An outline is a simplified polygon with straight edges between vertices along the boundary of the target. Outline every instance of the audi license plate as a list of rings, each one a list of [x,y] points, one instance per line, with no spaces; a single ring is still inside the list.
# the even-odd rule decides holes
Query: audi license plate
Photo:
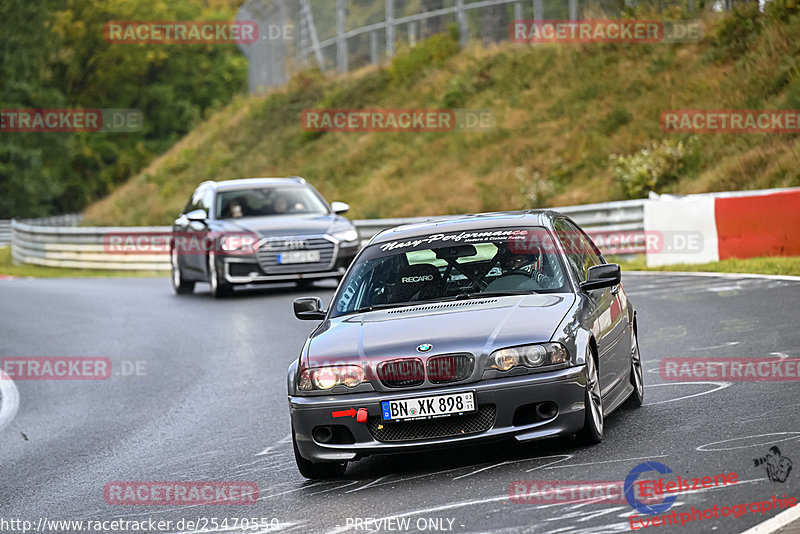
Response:
[[[384,422],[393,422],[407,420],[427,419],[472,413],[476,412],[475,394],[471,391],[460,393],[418,398],[414,398],[381,402],[382,412],[382,418]]]
[[[287,252],[276,255],[278,264],[312,263],[320,262],[320,251],[294,251],[292,252]]]

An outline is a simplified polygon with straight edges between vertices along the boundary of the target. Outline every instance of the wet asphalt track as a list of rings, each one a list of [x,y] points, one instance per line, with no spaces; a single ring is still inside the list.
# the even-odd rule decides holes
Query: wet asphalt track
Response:
[[[800,497],[800,385],[796,382],[755,382],[664,384],[658,373],[658,360],[673,356],[800,357],[800,282],[749,278],[624,274],[624,288],[638,309],[641,348],[646,372],[646,405],[638,410],[619,411],[606,420],[605,442],[592,448],[578,448],[568,438],[524,445],[497,444],[454,451],[366,459],[352,464],[342,481],[307,483],[295,469],[291,448],[284,373],[313,325],[294,319],[290,301],[301,294],[289,286],[239,291],[234,298],[214,302],[203,285],[193,297],[174,297],[167,279],[0,280],[0,356],[104,356],[111,359],[115,375],[104,381],[16,381],[20,399],[18,414],[0,432],[0,519],[84,519],[172,520],[206,518],[276,518],[286,532],[347,532],[348,518],[410,518],[410,532],[436,525],[453,532],[611,533],[629,531],[630,505],[609,503],[536,505],[511,503],[507,496],[510,482],[517,480],[622,480],[635,465],[649,459],[665,463],[677,474],[696,477],[736,471],[740,482],[732,486],[682,495],[674,505],[676,511],[769,499],[774,494]],[[254,481],[260,488],[259,502],[250,506],[109,506],[102,496],[106,482],[123,481]],[[680,527],[651,527],[646,532],[741,532],[775,513],[705,520]],[[775,443],[796,464],[786,483],[769,482],[765,471],[752,463]],[[318,282],[316,293],[329,300],[334,286]],[[141,376],[120,376],[138,362]],[[229,528],[223,532],[266,532]]]

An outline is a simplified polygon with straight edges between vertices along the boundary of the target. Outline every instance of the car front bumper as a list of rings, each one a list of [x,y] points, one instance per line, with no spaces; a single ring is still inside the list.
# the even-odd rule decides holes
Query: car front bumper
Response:
[[[486,380],[478,382],[422,390],[378,392],[324,396],[289,396],[289,403],[291,419],[299,452],[305,458],[314,462],[333,461],[347,461],[370,455],[412,451],[511,438],[524,442],[580,431],[584,424],[584,396],[586,383],[585,366],[578,366],[549,372]],[[474,391],[479,409],[494,405],[494,418],[489,428],[471,434],[395,441],[379,441],[373,433],[380,421],[381,401],[403,398],[414,398],[453,393],[463,391]],[[315,428],[334,425],[347,427],[355,443],[323,443],[311,437]],[[558,409],[555,416],[547,420],[532,422],[514,416],[528,407],[543,402],[554,402]],[[355,417],[333,417],[332,412],[353,409],[367,408],[369,418],[368,423],[358,423]],[[468,416],[453,416],[445,419],[457,419]],[[403,425],[407,423],[399,422],[385,425]],[[336,429],[335,435],[343,435],[340,429]],[[432,422],[443,421],[435,418]]]
[[[256,256],[220,256],[218,268],[224,275],[226,281],[231,284],[244,284],[264,282],[273,282],[322,279],[329,278],[342,278],[354,258],[359,248],[358,246],[337,247],[334,259],[330,265],[317,271],[307,272],[286,272],[278,274],[266,274],[262,269]],[[298,264],[301,268],[304,264]]]

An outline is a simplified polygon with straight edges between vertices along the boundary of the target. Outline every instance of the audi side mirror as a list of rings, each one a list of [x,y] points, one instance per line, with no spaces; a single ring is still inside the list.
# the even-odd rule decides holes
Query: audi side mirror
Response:
[[[322,307],[321,299],[317,297],[303,297],[293,300],[293,306],[295,317],[301,320],[323,320],[327,313]]]
[[[621,270],[619,264],[604,264],[590,267],[587,273],[587,280],[580,284],[581,290],[586,291],[615,286],[621,284]]]
[[[334,213],[340,215],[346,213],[350,210],[350,206],[345,203],[336,201],[331,203],[331,208]]]
[[[207,215],[205,211],[201,209],[196,209],[186,214],[186,218],[190,221],[195,222],[205,222],[207,218]]]

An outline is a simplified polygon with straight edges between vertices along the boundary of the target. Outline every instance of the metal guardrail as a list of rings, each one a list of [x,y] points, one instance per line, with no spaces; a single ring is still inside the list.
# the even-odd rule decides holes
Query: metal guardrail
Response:
[[[10,225],[11,221],[7,220],[0,220],[0,247],[7,246],[11,243],[11,229]]]
[[[37,219],[35,223],[12,220],[11,228],[12,256],[15,262],[45,266],[84,269],[146,271],[166,271],[170,269],[167,247],[161,246],[157,252],[152,254],[143,254],[139,251],[126,251],[126,246],[116,247],[110,243],[109,237],[113,234],[130,236],[134,241],[139,236],[153,242],[152,235],[157,234],[160,246],[166,242],[164,235],[172,230],[168,227],[68,227],[43,225]],[[643,231],[643,217],[645,200],[626,201],[557,208],[554,209],[570,216],[591,235],[595,233],[622,235]],[[382,230],[401,225],[448,218],[444,217],[416,217],[395,219],[361,220],[354,221],[361,239],[365,242]],[[55,218],[50,221],[75,222],[76,216]],[[628,247],[625,252],[636,253],[644,251]]]
[[[80,225],[83,219],[83,214],[64,214],[66,215],[61,215],[29,219],[15,219],[19,222],[37,226],[47,226],[70,227],[74,227]]]
[[[643,199],[632,200],[564,207],[548,208],[567,215],[586,231],[590,236],[597,235],[607,236],[611,234],[628,236],[644,231],[644,206],[647,200]],[[357,228],[363,243],[381,231],[397,226],[449,218],[454,216],[446,217],[426,217],[362,220],[353,221]],[[644,247],[627,247],[626,252],[634,254],[644,252]]]
[[[84,269],[145,271],[165,271],[170,269],[168,254],[146,254],[137,253],[131,254],[109,252],[110,247],[107,240],[109,234],[123,234],[135,236],[139,234],[144,237],[154,234],[170,232],[171,227],[123,227],[77,228],[33,225],[11,220],[12,238],[12,257],[15,262],[53,267]]]

